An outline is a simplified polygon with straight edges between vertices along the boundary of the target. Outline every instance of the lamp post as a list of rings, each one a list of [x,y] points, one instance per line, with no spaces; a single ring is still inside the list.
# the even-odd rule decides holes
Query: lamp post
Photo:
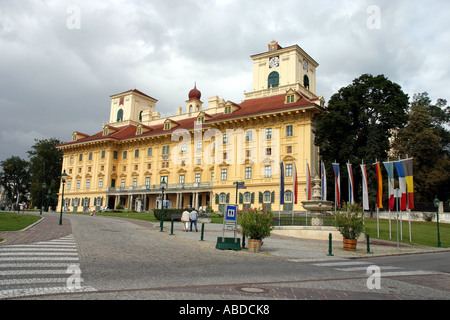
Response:
[[[437,229],[438,243],[438,247],[441,247],[440,235],[439,226],[439,202],[440,202],[436,195],[434,200],[433,201],[436,208],[437,220]]]
[[[42,215],[43,208],[44,190],[45,190],[47,186],[45,182],[42,183],[41,199],[40,215]]]
[[[63,172],[61,175],[61,180],[63,185],[62,188],[62,192],[61,207],[59,223],[59,225],[62,225],[62,217],[64,202],[64,186],[66,181],[65,180],[67,176],[67,175],[64,169]]]
[[[164,191],[166,188],[166,184],[165,182],[161,182],[161,193],[162,191],[161,200],[161,215],[160,228],[160,232],[163,232],[163,228],[164,210]]]

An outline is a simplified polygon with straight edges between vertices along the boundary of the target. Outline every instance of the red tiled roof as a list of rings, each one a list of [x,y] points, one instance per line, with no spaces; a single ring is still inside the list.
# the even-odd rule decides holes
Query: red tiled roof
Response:
[[[240,108],[229,114],[222,113],[210,115],[203,125],[210,123],[249,116],[274,112],[305,107],[319,107],[311,101],[317,99],[308,99],[299,93],[301,98],[293,103],[285,104],[285,94],[243,101],[241,104],[234,104]],[[136,133],[136,126],[132,125],[121,127],[113,127],[116,131],[108,135],[104,136],[102,131],[88,137],[62,144],[59,146],[64,146],[83,143],[93,141],[97,141],[109,139],[119,140],[126,140],[128,139],[169,134],[175,130],[181,129],[192,130],[198,117],[193,117],[187,119],[175,121],[178,125],[172,129],[164,130],[164,123],[153,126],[144,126],[151,130],[138,135]]]

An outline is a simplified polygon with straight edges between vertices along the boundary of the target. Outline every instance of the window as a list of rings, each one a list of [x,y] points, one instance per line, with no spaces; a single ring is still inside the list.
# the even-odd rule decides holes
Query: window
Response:
[[[246,142],[252,141],[252,132],[253,131],[250,130],[246,131]]]
[[[181,152],[184,153],[186,152],[186,143],[183,143],[181,146]]]
[[[101,153],[101,158],[104,159],[105,157],[105,150],[102,150]]]
[[[135,188],[136,186],[137,188],[137,178],[133,178],[132,186]]]
[[[250,167],[246,167],[245,170],[245,179],[251,179],[252,172],[252,168]]]
[[[135,152],[135,158],[138,158],[139,156],[139,149],[136,149]]]
[[[266,148],[266,155],[271,155],[271,148]]]
[[[228,114],[232,112],[232,107],[230,106],[226,106],[225,109],[225,114]]]
[[[67,190],[70,190],[71,186],[71,181],[68,181],[67,184]]]
[[[117,122],[123,121],[123,109],[119,109],[117,113]],[[123,105],[123,100],[121,100],[122,102]],[[122,97],[121,99],[123,99]]]
[[[162,153],[164,155],[168,155],[170,151],[170,146],[163,146]]]
[[[79,161],[81,162],[83,158],[83,154],[79,154]]]
[[[146,177],[145,180],[145,184],[147,188],[150,186],[150,177]]]
[[[77,180],[76,187],[76,189],[80,189],[80,185],[81,181],[79,180]]]
[[[197,144],[197,151],[201,151],[202,149],[202,141],[198,141]]]
[[[123,159],[127,159],[127,151],[123,151]]]
[[[271,195],[269,191],[265,191],[264,194],[264,202],[271,202]]]
[[[88,156],[88,160],[91,161],[92,159],[92,152],[89,152]]]
[[[152,156],[152,148],[148,148],[147,151],[147,156]]]
[[[73,163],[73,160],[74,158],[72,154],[70,157],[70,163]]]
[[[308,89],[309,89],[309,79],[307,75],[304,75],[304,82],[303,80],[304,84],[304,87]]]
[[[103,188],[103,178],[100,178],[99,181],[99,188]]]
[[[138,171],[138,165],[134,165],[134,171]]]
[[[179,182],[180,184],[184,184],[185,182],[185,175],[180,175],[179,178]]]
[[[220,196],[220,203],[226,203],[226,194],[225,193],[221,193]]]
[[[278,87],[279,85],[279,76],[278,72],[274,71],[270,73],[268,77],[268,88],[274,87]]]
[[[227,134],[223,134],[223,145],[226,145],[228,142],[228,135]]]
[[[172,127],[171,126],[170,122],[166,122],[165,124],[164,122],[164,130],[168,130]]]
[[[267,166],[265,166],[265,178],[270,178],[271,176],[271,165]]]
[[[249,203],[251,199],[250,194],[250,192],[245,192],[244,195],[244,201],[245,203]]]
[[[288,125],[287,127],[286,125],[286,137],[289,137],[293,136],[293,127],[292,125]]]
[[[285,169],[285,176],[288,177],[292,176],[292,172],[294,171],[292,171],[293,165],[291,164],[286,164]]]
[[[114,151],[113,154],[113,159],[118,159],[118,151]]]
[[[197,120],[198,125],[199,124],[204,123],[204,117],[198,117]]]
[[[227,180],[227,169],[222,169],[221,172],[221,180],[223,181]]]
[[[125,186],[125,179],[121,179],[121,187],[124,188]]]
[[[291,202],[292,200],[292,191],[289,190],[285,192],[285,201],[287,202]]]
[[[123,166],[123,171],[125,172],[127,168],[126,166]]]
[[[286,153],[292,153],[292,146],[286,146]]]
[[[160,181],[160,183],[166,183],[167,185],[168,181],[168,176],[161,176]]]
[[[272,137],[272,128],[266,128],[265,133],[266,139],[271,139]]]
[[[200,183],[201,181],[201,176],[198,172],[196,175],[195,173],[195,181],[196,183]]]

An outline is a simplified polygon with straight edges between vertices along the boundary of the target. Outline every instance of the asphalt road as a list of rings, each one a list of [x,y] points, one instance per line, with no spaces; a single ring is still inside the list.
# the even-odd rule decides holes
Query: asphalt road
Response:
[[[283,300],[447,300],[450,296],[450,252],[356,259],[327,260],[323,259],[306,261],[261,253],[257,254],[246,251],[217,250],[212,242],[193,240],[172,236],[167,232],[160,232],[158,226],[147,222],[101,217],[93,217],[78,215],[68,215],[76,245],[83,282],[86,292],[68,292],[25,298],[41,300],[141,300],[200,301],[245,302]],[[180,303],[169,311],[179,314],[183,304]],[[215,312],[223,312],[226,305],[222,304]]]

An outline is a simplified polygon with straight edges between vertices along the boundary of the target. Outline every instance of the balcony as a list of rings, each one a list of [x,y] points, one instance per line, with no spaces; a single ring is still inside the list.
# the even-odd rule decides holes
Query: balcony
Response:
[[[123,193],[148,192],[161,192],[161,184],[155,185],[144,185],[133,187],[134,186],[118,187],[108,187],[106,192],[115,193]],[[194,182],[196,183],[172,184],[168,184],[165,190],[169,192],[172,191],[193,190],[204,189],[212,189],[212,182]]]

